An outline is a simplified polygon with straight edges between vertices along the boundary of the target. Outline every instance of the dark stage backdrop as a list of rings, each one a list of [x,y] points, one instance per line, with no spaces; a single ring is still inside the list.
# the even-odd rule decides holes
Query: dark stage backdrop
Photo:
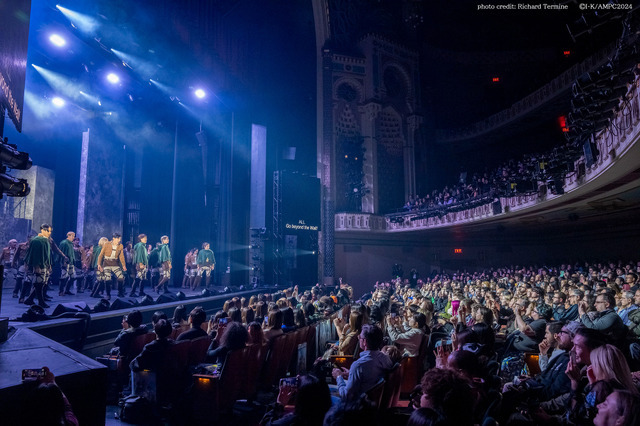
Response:
[[[25,83],[31,0],[11,0],[9,1],[0,1],[0,105],[7,110],[10,117],[19,133],[22,129],[22,118]]]

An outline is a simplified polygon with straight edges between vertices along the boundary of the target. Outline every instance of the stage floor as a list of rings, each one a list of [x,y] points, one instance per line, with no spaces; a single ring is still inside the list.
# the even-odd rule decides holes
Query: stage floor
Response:
[[[6,280],[3,286],[0,302],[0,316],[12,319],[19,317],[29,309],[28,305],[18,303],[18,298],[13,298],[12,293],[14,288],[14,284],[12,280]],[[53,311],[58,304],[84,302],[92,309],[100,300],[99,298],[92,298],[89,290],[78,294],[75,288],[71,290],[75,295],[58,296],[58,288],[51,288],[47,293],[54,299],[46,303],[50,306],[44,310],[46,314],[51,315]],[[169,288],[169,291],[174,294],[181,291],[189,298],[202,294],[203,287],[201,286],[196,292],[189,289],[184,289],[177,287]],[[146,293],[156,300],[160,295],[151,289],[145,289]],[[113,302],[117,297],[117,290],[112,290],[109,302]],[[213,287],[218,293],[222,293],[223,287]],[[142,300],[142,297],[137,297],[138,301]],[[127,296],[131,288],[128,288]]]

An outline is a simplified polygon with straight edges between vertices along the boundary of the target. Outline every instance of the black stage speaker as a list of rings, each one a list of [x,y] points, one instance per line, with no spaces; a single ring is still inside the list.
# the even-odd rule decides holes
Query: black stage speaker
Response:
[[[155,304],[155,302],[151,296],[147,294],[143,298],[139,303],[139,306],[147,306]]]
[[[499,200],[492,203],[493,213],[495,215],[501,214],[502,212],[502,208],[501,203]]]
[[[179,300],[177,296],[175,294],[171,293],[163,293],[165,294],[161,294],[156,300],[157,305],[158,304],[165,303],[176,302]]]
[[[105,312],[109,310],[110,309],[110,305],[109,301],[105,299],[101,299],[93,308],[93,312],[97,313],[100,312]]]
[[[110,310],[130,309],[137,306],[139,304],[136,298],[130,297],[118,297],[111,303]]]
[[[58,304],[53,311],[51,315],[56,316],[64,313],[73,312],[83,312],[90,313],[91,311],[90,307],[84,302],[75,302]]]

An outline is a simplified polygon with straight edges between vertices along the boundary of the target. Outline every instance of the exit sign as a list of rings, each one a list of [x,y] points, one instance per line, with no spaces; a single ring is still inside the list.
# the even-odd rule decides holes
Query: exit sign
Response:
[[[461,248],[458,248],[454,249],[454,254],[462,254],[462,250]]]

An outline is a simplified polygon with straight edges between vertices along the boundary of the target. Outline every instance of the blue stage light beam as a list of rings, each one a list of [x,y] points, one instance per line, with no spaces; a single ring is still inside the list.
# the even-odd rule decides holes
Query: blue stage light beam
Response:
[[[34,64],[32,64],[33,68],[38,72],[53,89],[65,97],[71,99],[76,100],[80,98],[80,92],[82,88],[79,85],[72,81],[67,77],[63,75],[41,67]]]
[[[95,34],[95,33],[99,26],[99,22],[95,19],[87,15],[82,14],[71,10],[56,4],[56,8],[71,22],[72,26],[76,27],[81,31],[88,34]]]
[[[110,50],[119,58],[124,66],[129,68],[139,75],[143,80],[147,80],[157,73],[158,67],[150,62],[130,54],[111,48]]]
[[[166,94],[166,95],[170,97],[175,98],[176,93],[178,93],[178,89],[173,87],[171,87],[165,84],[153,79],[149,79],[150,84],[151,84],[156,87],[162,92]]]
[[[95,96],[89,94],[81,90],[80,89],[79,93],[84,99],[96,105],[101,106],[102,104],[99,98]]]

